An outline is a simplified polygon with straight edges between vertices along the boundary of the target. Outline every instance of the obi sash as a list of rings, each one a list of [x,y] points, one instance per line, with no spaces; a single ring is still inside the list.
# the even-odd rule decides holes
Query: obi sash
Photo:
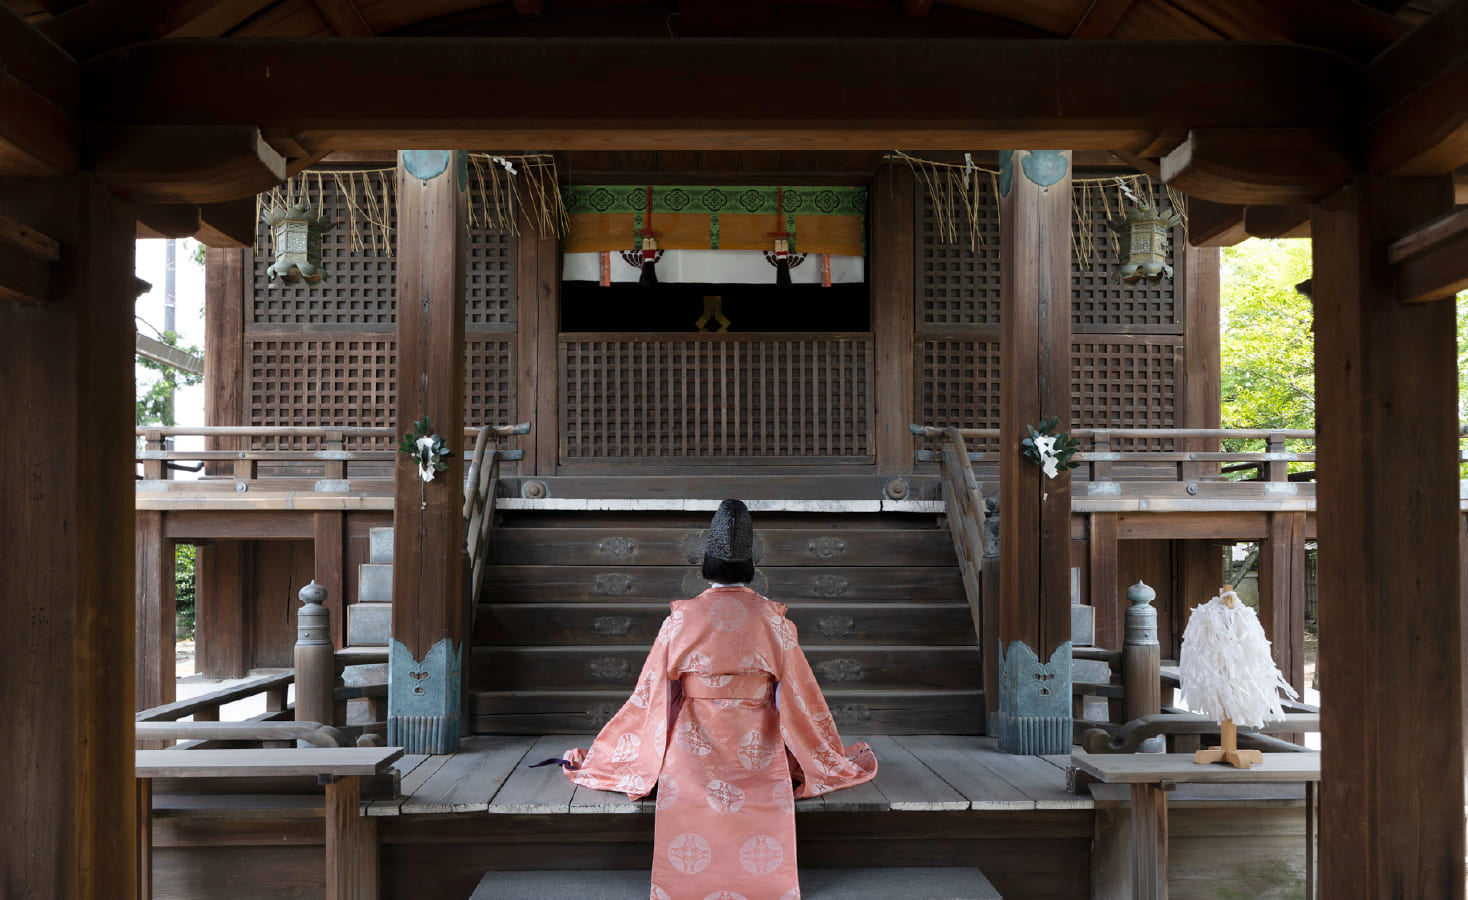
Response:
[[[704,699],[772,700],[774,679],[769,674],[742,675],[724,675],[704,676],[686,673],[681,679],[682,693],[685,698]]]

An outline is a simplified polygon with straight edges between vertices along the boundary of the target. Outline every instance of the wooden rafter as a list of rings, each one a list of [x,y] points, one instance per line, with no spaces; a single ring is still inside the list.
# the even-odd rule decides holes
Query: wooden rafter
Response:
[[[249,126],[156,126],[137,128],[103,127],[91,129],[87,135],[95,173],[100,181],[141,203],[215,203],[251,197],[276,185],[288,177],[287,161],[264,141],[258,130]]]
[[[1070,37],[1078,39],[1103,39],[1109,37],[1119,23],[1131,9],[1135,0],[1091,0],[1085,11],[1072,29]]]
[[[90,122],[121,125],[246,124],[296,135],[304,145],[341,150],[485,145],[691,149],[862,149],[1015,146],[1139,150],[1170,129],[1250,127],[1284,122],[1331,131],[1346,128],[1358,116],[1352,86],[1361,84],[1361,67],[1322,51],[1291,46],[1216,42],[1143,44],[1067,41],[773,39],[754,43],[725,39],[411,39],[377,38],[371,40],[163,41],[139,46],[86,64],[85,105]],[[919,69],[930,83],[1006,83],[1007,90],[980,96],[910,90],[910,74]],[[1138,52],[1170,76],[1154,84],[1145,104],[1136,103],[1130,90]],[[646,87],[642,60],[660,71],[658,105],[607,105],[607,94],[633,96]],[[729,64],[712,95],[703,74],[709,57]],[[818,105],[770,104],[770,96],[822,96]],[[299,86],[308,85],[332,104],[300,102]],[[464,96],[495,96],[495,103],[464,105]]]
[[[52,293],[52,277],[53,265],[60,257],[60,246],[56,240],[25,224],[5,216],[0,216],[0,299],[27,304],[42,304],[50,301]]]
[[[1325,140],[1318,132],[1303,128],[1264,128],[1256,129],[1193,129],[1185,142],[1162,159],[1161,174],[1167,184],[1187,194],[1223,203],[1250,205],[1300,204],[1313,202],[1335,191],[1353,175],[1357,167],[1344,153]]]
[[[1245,206],[1222,204],[1190,196],[1188,203],[1188,242],[1196,247],[1215,246],[1229,246],[1240,242],[1248,237],[1244,224]]]
[[[79,163],[78,128],[74,117],[79,98],[81,80],[79,68],[71,57],[7,7],[0,6],[0,175],[59,175],[74,172]]]
[[[1451,297],[1460,291],[1468,289],[1468,209],[1461,209],[1422,225],[1392,243],[1388,250],[1388,260],[1395,265],[1398,300],[1402,302],[1423,302]]]
[[[1443,175],[1468,164],[1468,44],[1468,0],[1454,0],[1371,63],[1368,74],[1368,105],[1372,119],[1369,137],[1369,160],[1372,171],[1390,175]]]
[[[337,35],[345,37],[370,37],[374,34],[373,30],[363,17],[354,0],[312,0],[315,6]]]

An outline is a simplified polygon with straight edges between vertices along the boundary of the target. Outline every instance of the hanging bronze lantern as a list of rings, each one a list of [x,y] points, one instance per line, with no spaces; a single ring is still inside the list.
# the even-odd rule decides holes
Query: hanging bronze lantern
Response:
[[[1172,278],[1173,268],[1165,262],[1169,247],[1170,230],[1181,222],[1180,217],[1172,211],[1163,212],[1151,207],[1138,207],[1126,208],[1123,218],[1109,220],[1108,224],[1118,238],[1120,265],[1115,276],[1123,283],[1132,284],[1141,280],[1159,282],[1163,277]]]
[[[335,223],[301,203],[296,203],[288,208],[272,207],[265,217],[272,230],[275,261],[267,270],[269,278],[280,278],[283,283],[293,284],[301,280],[314,285],[322,280],[324,273],[321,267],[322,257],[322,235],[333,228]]]

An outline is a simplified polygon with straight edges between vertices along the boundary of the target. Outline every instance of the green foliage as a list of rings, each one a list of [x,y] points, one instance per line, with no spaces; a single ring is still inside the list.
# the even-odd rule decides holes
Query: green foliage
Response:
[[[139,374],[137,380],[136,403],[136,425],[175,425],[174,394],[178,388],[200,383],[201,377],[139,356],[135,358],[136,366],[154,375]],[[165,331],[158,338],[168,346],[179,347],[179,336],[175,331]],[[202,355],[197,347],[190,346],[183,349],[194,355]]]
[[[195,570],[196,548],[193,544],[175,544],[176,635],[179,639],[190,640],[194,638],[196,597],[195,590]]]
[[[1311,300],[1295,291],[1295,285],[1311,276],[1311,246],[1308,240],[1247,241],[1223,251],[1221,330],[1222,348],[1223,426],[1237,428],[1314,428],[1315,420],[1314,352]]]

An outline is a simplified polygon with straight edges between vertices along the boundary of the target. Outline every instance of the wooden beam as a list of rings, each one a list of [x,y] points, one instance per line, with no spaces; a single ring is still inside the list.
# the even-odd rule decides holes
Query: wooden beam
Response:
[[[1243,226],[1248,236],[1263,238],[1290,238],[1309,237],[1312,207],[1305,205],[1292,205],[1288,206],[1249,206],[1244,209]]]
[[[0,332],[12,338],[0,361],[0,384],[5,384],[4,421],[33,425],[0,430],[0,572],[6,573],[6,628],[0,631],[0,694],[7,698],[5,737],[13,758],[31,761],[11,772],[6,789],[7,815],[0,819],[0,862],[8,892],[37,897],[128,896],[137,882],[133,727],[135,671],[134,560],[132,292],[134,213],[87,174],[72,177],[0,181],[0,214],[34,224],[62,245],[55,299],[44,307],[0,303]]]
[[[1468,209],[1460,209],[1422,226],[1393,242],[1388,249],[1388,259],[1394,266],[1397,299],[1401,302],[1423,302],[1449,298],[1468,288]]]
[[[632,147],[643,149],[950,149],[957,145],[1139,150],[1167,129],[1295,126],[1335,133],[1357,124],[1362,67],[1324,51],[1279,44],[968,40],[867,39],[628,39],[377,38],[255,41],[170,40],[147,43],[85,65],[84,106],[89,125],[247,124],[297,135],[306,146],[346,150],[451,146],[551,146],[575,150]],[[1004,83],[1006,90],[973,95],[910,90],[910,73],[921,70],[929,83]],[[658,70],[659,103],[608,106],[602,97],[646,91],[642,62]],[[1169,77],[1150,84],[1146,103],[1135,103],[1132,90],[1138,54]],[[711,57],[727,62],[714,98],[701,78]],[[815,108],[769,103],[770,96],[822,96]],[[332,103],[301,103],[302,84]],[[465,95],[497,96],[494,104],[463,105]]]
[[[79,128],[73,116],[5,68],[0,66],[0,176],[47,176],[66,175],[75,172],[79,163]]]
[[[354,0],[312,0],[317,10],[328,23],[336,34],[343,37],[373,37],[373,30],[363,17]]]
[[[1434,15],[1372,61],[1368,71],[1368,106],[1371,122],[1367,138],[1371,171],[1393,176],[1446,174],[1468,164],[1468,59],[1468,0],[1451,0]]]
[[[50,103],[69,113],[76,109],[80,95],[81,77],[76,61],[62,49],[7,6],[0,5],[0,56],[7,74],[29,87]]]
[[[903,10],[905,15],[919,17],[926,16],[930,13],[934,4],[934,0],[903,0]]]
[[[142,710],[174,702],[176,680],[174,542],[164,537],[163,512],[141,510],[137,515],[137,538],[135,544],[135,598],[137,619],[135,709]]]
[[[542,0],[514,0],[513,4],[517,14],[523,16],[539,16],[543,14],[543,7]]]
[[[102,182],[141,203],[218,203],[250,197],[281,183],[287,176],[286,160],[263,140],[259,130],[251,126],[214,126],[192,127],[161,126],[134,129],[109,127],[90,129],[88,134],[93,170]]]
[[[52,299],[52,266],[24,251],[9,244],[0,243],[0,299],[28,305],[39,305],[47,303]]]
[[[1460,171],[1453,174],[1454,194],[1454,201],[1456,205],[1468,205],[1468,172]]]
[[[1092,0],[1070,33],[1072,39],[1101,39],[1108,38],[1132,7],[1134,0]]]
[[[1216,203],[1199,198],[1188,197],[1188,243],[1195,247],[1228,246],[1239,243],[1248,237],[1244,224],[1244,206]]]
[[[1310,203],[1335,190],[1355,173],[1356,167],[1343,153],[1312,130],[1300,128],[1252,128],[1244,129],[1191,129],[1186,141],[1161,159],[1161,175],[1167,184],[1183,193],[1222,203],[1270,205]]]
[[[200,207],[201,226],[194,237],[207,247],[230,248],[253,248],[257,234],[257,214],[256,199],[252,196],[222,203],[207,204]]]
[[[1394,303],[1385,246],[1396,228],[1390,185],[1364,176],[1318,207],[1312,226],[1317,402],[1320,431],[1336,436],[1317,448],[1319,469],[1350,490],[1321,491],[1318,497],[1321,665],[1331,701],[1322,708],[1321,897],[1391,896],[1460,899],[1464,896],[1463,729],[1463,672],[1458,509],[1456,326],[1453,305]],[[1430,721],[1431,740],[1415,741],[1409,754],[1394,751],[1389,736],[1420,734]]]
[[[137,225],[137,237],[141,239],[164,238],[169,239],[191,237],[197,233],[201,227],[200,208],[193,204],[141,204],[136,207],[138,216]]]
[[[0,215],[0,244],[5,244],[40,262],[53,263],[60,259],[60,246],[59,242],[38,230],[4,215]]]

